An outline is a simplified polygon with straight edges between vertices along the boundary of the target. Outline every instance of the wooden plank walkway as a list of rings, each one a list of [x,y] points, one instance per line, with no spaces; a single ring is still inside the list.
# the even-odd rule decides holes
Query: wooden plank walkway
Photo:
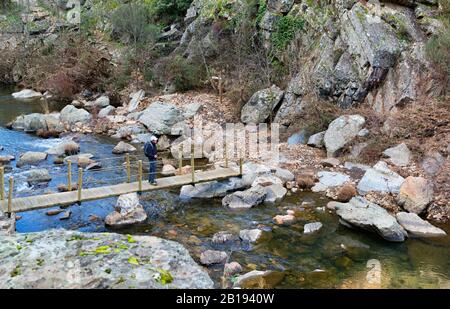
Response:
[[[78,191],[76,191],[18,198],[12,200],[12,212],[22,212],[52,207],[62,205],[70,205],[78,202]],[[89,201],[107,198],[140,191],[138,182],[133,182],[88,189],[82,189],[81,202],[85,201]],[[142,192],[152,191],[171,188],[180,187],[184,185],[192,184],[192,174],[157,179],[158,185],[154,186],[150,185],[147,180],[142,182]],[[240,172],[229,168],[220,168],[215,170],[195,172],[195,183],[207,182],[209,181],[226,179],[232,177],[239,176]],[[7,199],[0,202],[0,206],[3,211],[7,212],[8,203]]]

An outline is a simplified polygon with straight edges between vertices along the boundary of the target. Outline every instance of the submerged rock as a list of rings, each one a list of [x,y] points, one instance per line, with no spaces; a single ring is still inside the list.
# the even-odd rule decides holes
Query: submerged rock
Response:
[[[428,222],[422,219],[416,214],[412,213],[400,212],[396,214],[397,220],[402,227],[407,231],[410,236],[419,237],[441,237],[447,235],[445,231],[432,225]]]
[[[355,197],[348,203],[335,203],[334,206],[337,214],[345,225],[359,228],[379,234],[380,236],[389,241],[400,242],[404,241],[407,236],[407,234],[403,227],[399,225],[395,218],[391,215],[383,208],[360,197]]]
[[[184,289],[189,288],[213,288],[213,283],[206,271],[196,264],[183,246],[175,242],[166,240],[151,236],[128,236],[111,233],[82,233],[64,230],[51,230],[43,232],[2,237],[0,244],[0,288],[7,288],[53,289],[66,288],[82,289],[103,288],[143,288],[147,289],[168,288]]]
[[[262,271],[254,270],[238,277],[237,278],[234,284],[234,287],[239,287],[247,289],[252,289],[256,288],[263,289],[270,289],[275,287],[283,280],[285,275],[283,272],[273,271]]]

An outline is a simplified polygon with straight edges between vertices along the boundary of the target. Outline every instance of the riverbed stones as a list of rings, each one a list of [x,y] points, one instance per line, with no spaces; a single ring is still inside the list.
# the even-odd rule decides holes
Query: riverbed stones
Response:
[[[98,114],[98,118],[106,118],[106,117],[111,115],[115,112],[116,108],[110,105],[108,105],[100,110]]]
[[[74,141],[69,140],[67,141],[61,142],[61,143],[54,147],[46,151],[47,154],[52,155],[58,156],[69,155],[75,155],[79,153],[80,152],[80,148],[79,144]]]
[[[178,243],[151,236],[132,236],[133,242],[129,242],[129,236],[112,233],[83,233],[59,229],[37,233],[19,234],[3,238],[0,244],[0,288],[7,288],[53,289],[66,288],[83,289],[102,288],[126,288],[130,287],[152,289],[170,288],[175,289],[200,288],[213,288],[213,283],[204,269],[195,263],[186,249]],[[169,274],[172,280],[162,281],[161,276],[162,271]],[[10,274],[16,267],[20,267],[15,277]],[[36,264],[37,257],[44,263]],[[151,268],[145,261],[151,261]],[[24,250],[17,250],[18,246]]]
[[[75,107],[72,105],[67,105],[62,111],[61,109],[60,117],[61,121],[70,125],[73,125],[77,123],[88,124],[92,119],[92,118],[91,114],[87,111],[83,109],[79,109]]]
[[[253,187],[244,191],[238,191],[233,193],[226,196],[222,199],[222,205],[229,208],[234,209],[248,209],[263,203],[267,195],[266,191],[263,187],[258,185],[258,186]]]
[[[242,272],[243,269],[241,265],[237,262],[229,262],[231,263],[226,263],[224,266],[224,276],[227,277],[231,277],[241,272]]]
[[[407,236],[407,232],[398,223],[396,219],[383,208],[360,197],[355,197],[348,203],[336,203],[334,206],[337,214],[340,218],[341,222],[345,225],[359,228],[379,234],[383,238],[389,241],[398,242],[404,241]]]
[[[282,180],[283,184],[294,180],[295,179],[295,175],[290,171],[286,169],[278,168],[276,168],[274,175],[275,176]]]
[[[325,132],[327,131],[323,131],[310,136],[307,142],[307,145],[312,147],[319,148],[323,148],[324,146],[324,140]]]
[[[357,189],[360,194],[364,195],[372,191],[380,192],[385,193],[389,193],[398,194],[403,183],[405,179],[396,173],[389,169],[388,165],[384,161],[380,161],[370,169],[366,171],[363,177],[357,185]]]
[[[426,179],[422,177],[416,177],[408,176],[405,180],[401,187],[397,200],[398,204],[408,211],[417,214],[419,214],[424,211],[429,204],[430,204],[434,197],[432,184]]]
[[[234,285],[234,287],[238,287],[248,289],[253,289],[257,288],[262,289],[270,289],[275,287],[283,280],[285,275],[283,272],[267,270],[268,271],[262,271],[254,270],[236,278]]]
[[[340,163],[339,159],[335,158],[326,158],[321,160],[320,163],[323,167],[335,167],[340,165]]]
[[[31,152],[31,151],[25,153],[21,155],[17,163],[17,167],[22,167],[28,165],[37,165],[42,162],[46,160],[48,155],[46,153],[40,152]]]
[[[227,253],[223,251],[209,250],[205,250],[207,251],[202,252],[200,256],[200,260],[201,264],[209,266],[211,265],[218,264],[223,264],[227,261],[228,257]]]
[[[350,201],[353,197],[357,195],[357,192],[355,186],[351,183],[347,183],[343,185],[338,187],[332,187],[326,190],[326,196],[334,200],[341,202],[346,202]]]
[[[15,158],[15,157],[11,155],[3,155],[5,156],[0,156],[0,166],[4,164],[7,164],[16,159]]]
[[[359,115],[345,115],[338,118],[331,122],[324,136],[324,142],[327,152],[328,157],[336,157],[343,148],[347,145],[357,136],[359,131],[364,127],[365,123],[365,118]]]
[[[42,97],[42,93],[35,91],[31,89],[25,89],[18,92],[12,93],[13,98],[18,99],[29,99],[38,98]]]
[[[115,227],[119,227],[133,224],[142,223],[147,219],[147,215],[145,211],[139,201],[138,193],[132,193],[128,194],[122,195],[118,198],[115,208],[115,211],[107,216],[105,220],[105,224],[109,226]]]
[[[138,121],[154,134],[163,135],[165,134],[170,135],[172,132],[172,126],[179,122],[183,120],[183,116],[182,111],[175,106],[171,104],[165,104],[158,102],[152,104],[144,110],[138,119]]]
[[[40,183],[47,183],[51,181],[52,179],[47,169],[33,169],[23,174],[27,176],[27,182],[31,185],[37,184]]]
[[[311,223],[305,224],[304,229],[304,234],[307,235],[315,233],[317,233],[323,226],[324,225],[320,222],[313,222],[315,223]]]
[[[212,243],[215,244],[223,244],[232,242],[238,239],[238,237],[232,233],[227,231],[220,231],[216,233],[215,233],[212,238]]]
[[[274,223],[278,225],[287,226],[292,224],[295,223],[296,219],[294,215],[292,214],[288,214],[286,215],[276,215],[273,219]]]
[[[409,149],[406,145],[407,144],[403,143],[397,146],[387,149],[383,152],[383,155],[389,158],[389,161],[393,164],[400,167],[405,166],[406,166],[410,163],[411,157],[411,153]]]
[[[265,202],[268,203],[275,203],[281,201],[287,193],[287,189],[285,188],[280,184],[272,184],[272,185],[265,187],[264,188],[266,192]]]
[[[242,107],[241,114],[241,121],[246,124],[251,123],[257,124],[265,122],[280,102],[283,97],[284,93],[281,89],[274,85],[270,88],[264,89],[259,91],[254,94],[246,104]]]
[[[408,235],[415,237],[441,237],[446,236],[446,232],[441,229],[434,226],[428,222],[420,218],[417,214],[404,212],[400,212],[396,214],[397,220],[402,227],[408,232]]]
[[[336,172],[321,171],[317,173],[318,180],[319,180],[317,184],[315,184],[313,188],[312,186],[312,191],[317,192],[326,191],[328,188],[333,187],[341,186],[350,181],[350,177],[347,175],[342,173]]]
[[[108,96],[101,96],[94,101],[87,102],[85,105],[88,109],[91,108],[96,108],[101,109],[106,107],[110,105],[110,100]]]
[[[122,141],[120,141],[114,148],[112,151],[113,154],[117,154],[132,153],[137,151],[137,149],[133,146],[132,145]]]
[[[255,244],[261,241],[263,237],[263,231],[259,229],[254,229],[248,230],[250,229],[244,229],[239,232],[239,238],[243,241]]]

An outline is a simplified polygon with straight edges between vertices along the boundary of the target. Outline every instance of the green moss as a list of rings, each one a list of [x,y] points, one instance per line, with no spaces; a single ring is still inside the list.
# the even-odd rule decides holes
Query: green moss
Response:
[[[133,236],[129,234],[128,233],[127,238],[128,243],[136,243],[136,240],[132,237]]]
[[[267,7],[266,0],[260,0],[259,2],[258,11],[255,20],[255,24],[258,25],[261,23],[262,19],[264,16],[267,10]]]
[[[275,50],[280,51],[284,50],[288,45],[294,38],[297,32],[303,29],[305,23],[304,19],[296,16],[286,15],[278,20],[275,26],[275,30],[271,37],[272,46],[273,46]]]
[[[109,268],[107,269],[105,269],[104,272],[108,274],[111,274],[112,270]]]
[[[173,277],[169,271],[159,268],[157,268],[158,275],[156,279],[158,282],[164,285],[173,282]]]
[[[127,280],[121,276],[115,284],[120,284],[125,282]]]
[[[21,270],[20,266],[16,266],[12,272],[10,274],[11,277],[15,277],[21,275]]]
[[[36,263],[38,267],[43,266],[44,262],[45,262],[44,259],[43,259],[40,258],[36,259]]]
[[[400,41],[409,41],[411,40],[406,23],[403,19],[395,15],[391,14],[383,14],[382,18],[394,29]]]
[[[108,254],[112,253],[112,250],[110,246],[101,246],[97,248],[96,248],[94,252],[96,253],[94,254]]]
[[[16,248],[19,252],[21,250],[24,248],[20,245],[17,245]]]
[[[139,266],[140,265],[139,260],[135,257],[131,257],[128,259],[128,263],[132,264],[133,265]]]

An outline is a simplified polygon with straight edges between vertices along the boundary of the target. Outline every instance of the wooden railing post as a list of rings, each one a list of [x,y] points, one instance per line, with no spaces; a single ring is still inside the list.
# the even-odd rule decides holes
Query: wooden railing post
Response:
[[[4,166],[0,167],[0,200],[4,200],[4,167],[2,167]]]
[[[195,153],[194,148],[194,143],[192,143],[191,146],[191,167],[192,183],[196,182],[195,181],[195,160],[194,151]]]
[[[183,163],[183,145],[184,144],[180,143],[179,148],[179,167],[180,173],[181,175],[181,170]]]
[[[142,160],[139,160],[138,165],[138,191],[141,192],[142,192],[142,186],[143,170],[143,166],[142,168],[143,163]]]
[[[131,173],[130,160],[130,156],[128,152],[126,155],[126,164],[127,178],[127,182],[130,183],[131,181]]]
[[[71,160],[69,160],[67,161],[68,165],[68,186],[67,191],[72,191],[72,164]]]
[[[83,178],[83,170],[84,169],[80,168],[78,170],[78,203],[81,203],[82,198],[82,194]]]
[[[12,202],[14,187],[14,179],[15,178],[11,177],[9,179],[9,187],[8,204],[8,208],[7,212],[10,216],[12,212]]]

